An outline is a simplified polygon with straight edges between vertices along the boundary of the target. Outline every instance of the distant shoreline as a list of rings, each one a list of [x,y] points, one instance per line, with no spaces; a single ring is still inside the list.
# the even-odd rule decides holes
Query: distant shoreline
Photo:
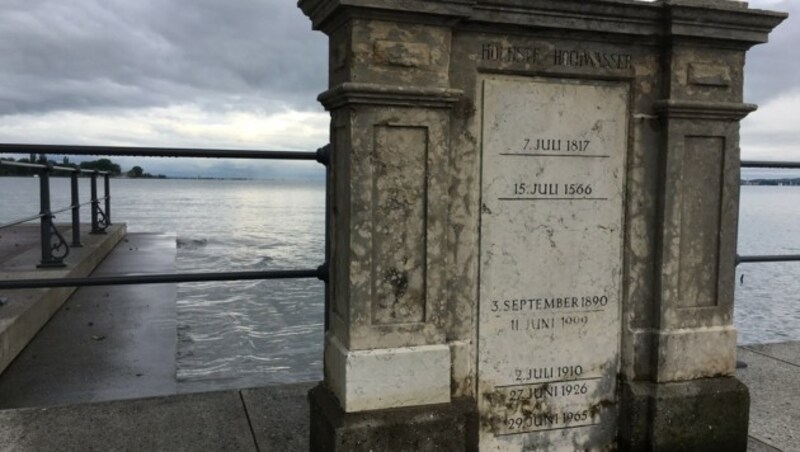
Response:
[[[758,179],[750,179],[741,181],[741,185],[754,186],[800,186],[800,178],[791,178],[769,179],[760,178]]]
[[[111,180],[166,180],[209,181],[224,181],[247,182],[305,182],[324,183],[326,179],[319,177],[269,177],[263,178],[251,177],[247,178],[243,177],[205,177],[195,176],[191,177],[185,176],[145,177],[140,177],[134,178],[123,176],[111,176]],[[16,178],[27,179],[38,178],[38,175],[25,176],[23,175],[0,175],[0,179],[5,178]],[[52,179],[69,179],[70,175],[54,174],[49,177]],[[82,175],[79,179],[88,179],[88,176]]]
[[[229,177],[202,177],[198,176],[192,177],[165,176],[161,177],[156,176],[148,177],[111,176],[112,179],[139,180],[215,180],[238,181],[251,181],[256,179],[251,178]],[[39,175],[23,176],[25,175],[0,175],[0,178],[35,178]],[[69,175],[51,175],[50,178],[69,178]],[[83,175],[80,177],[85,178],[91,177],[88,175]]]

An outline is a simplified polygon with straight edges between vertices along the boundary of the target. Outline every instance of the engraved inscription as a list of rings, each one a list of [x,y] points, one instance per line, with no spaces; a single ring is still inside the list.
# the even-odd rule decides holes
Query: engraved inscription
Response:
[[[479,444],[487,450],[522,450],[525,444],[549,444],[555,449],[585,448],[590,438],[612,447],[616,428],[616,379],[619,363],[624,174],[627,143],[627,86],[602,82],[561,82],[513,77],[487,76],[483,81],[482,187],[478,364],[479,412],[484,421]]]
[[[599,411],[584,407],[582,401],[599,389],[600,378],[525,385],[515,385],[498,387],[492,402],[496,403],[502,401],[502,407],[497,407],[507,414],[503,417],[496,417],[492,429],[495,436],[501,436],[532,432],[590,426],[600,422]]]
[[[627,70],[633,67],[633,55],[624,53],[601,51],[593,51],[578,49],[565,49],[561,48],[549,49],[544,47],[509,45],[498,43],[482,43],[479,56],[482,61],[516,64],[540,64],[548,66],[561,67],[595,68],[613,70]]]
[[[628,54],[599,52],[595,52],[578,50],[571,50],[555,49],[553,53],[553,65],[558,66],[589,67],[597,68],[618,69],[629,69],[632,64],[632,56]]]
[[[488,61],[501,61],[517,63],[535,63],[539,61],[541,57],[542,50],[536,47],[518,46],[505,46],[501,44],[491,43],[483,43],[481,53],[481,59]]]

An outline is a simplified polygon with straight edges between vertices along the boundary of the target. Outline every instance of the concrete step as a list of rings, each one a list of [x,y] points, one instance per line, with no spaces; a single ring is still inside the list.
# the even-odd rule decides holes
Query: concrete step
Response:
[[[0,408],[44,406],[146,397],[176,393],[175,367],[176,345],[176,284],[157,284],[85,287],[77,289],[0,377]],[[154,234],[136,233],[127,235],[96,268],[91,276],[106,276],[136,273],[175,273],[176,240],[174,234]]]
[[[38,225],[22,225],[0,231],[0,280],[21,279],[81,277],[89,275],[123,237],[127,231],[124,223],[109,227],[106,234],[97,235],[83,234],[81,238],[84,246],[71,249],[69,256],[65,259],[66,267],[40,269],[36,267],[42,257],[39,246]],[[0,291],[0,297],[4,300],[0,310],[0,372],[4,371],[12,361],[75,290],[75,288],[57,288],[55,289],[25,289]],[[72,228],[58,224],[61,234],[69,238]],[[82,225],[82,231],[90,231],[90,225]]]

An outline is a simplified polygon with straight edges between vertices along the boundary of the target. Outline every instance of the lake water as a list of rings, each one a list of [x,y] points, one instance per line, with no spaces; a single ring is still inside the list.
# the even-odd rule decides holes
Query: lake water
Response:
[[[283,182],[265,181],[147,180],[113,179],[111,183],[112,222],[127,223],[129,232],[175,232],[178,238],[177,267],[180,272],[240,271],[315,268],[324,262],[324,181]],[[323,284],[316,280],[280,280],[276,281],[240,281],[179,284],[177,296],[178,337],[177,376],[180,381],[235,379],[238,387],[266,384],[318,380],[322,377],[323,311]],[[0,178],[0,223],[38,213],[38,180],[33,178]],[[69,205],[69,179],[52,179],[53,209]],[[88,199],[89,181],[81,180],[81,199]],[[70,222],[70,213],[63,213],[55,221]],[[88,207],[84,217],[88,221]]]
[[[112,221],[127,223],[129,232],[175,232],[178,238],[178,271],[191,272],[315,268],[324,261],[324,185],[322,181],[287,182],[269,181],[149,180],[112,180]],[[323,283],[314,280],[192,283],[178,285],[178,379],[186,381],[234,378],[239,386],[317,380],[322,377],[323,311]],[[800,340],[800,263],[775,264],[741,264],[737,270],[736,310],[735,318],[740,344]],[[800,254],[800,187],[770,187],[742,186],[739,254]],[[38,181],[32,178],[0,178],[0,223],[37,213]],[[68,179],[53,179],[54,208],[69,205]],[[82,180],[81,194],[89,194],[88,180]],[[68,212],[56,221],[70,221]]]

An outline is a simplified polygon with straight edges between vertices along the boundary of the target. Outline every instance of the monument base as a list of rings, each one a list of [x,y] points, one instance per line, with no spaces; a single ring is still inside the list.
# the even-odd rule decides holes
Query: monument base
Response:
[[[624,382],[622,386],[621,414],[619,436],[619,450],[624,451],[747,451],[750,398],[748,388],[734,377],[721,377],[672,383]]]
[[[350,413],[344,412],[332,392],[321,384],[309,391],[310,417],[310,451],[379,451],[383,450],[416,452],[439,451],[466,451],[477,450],[478,421],[472,400],[455,400],[451,403]]]

